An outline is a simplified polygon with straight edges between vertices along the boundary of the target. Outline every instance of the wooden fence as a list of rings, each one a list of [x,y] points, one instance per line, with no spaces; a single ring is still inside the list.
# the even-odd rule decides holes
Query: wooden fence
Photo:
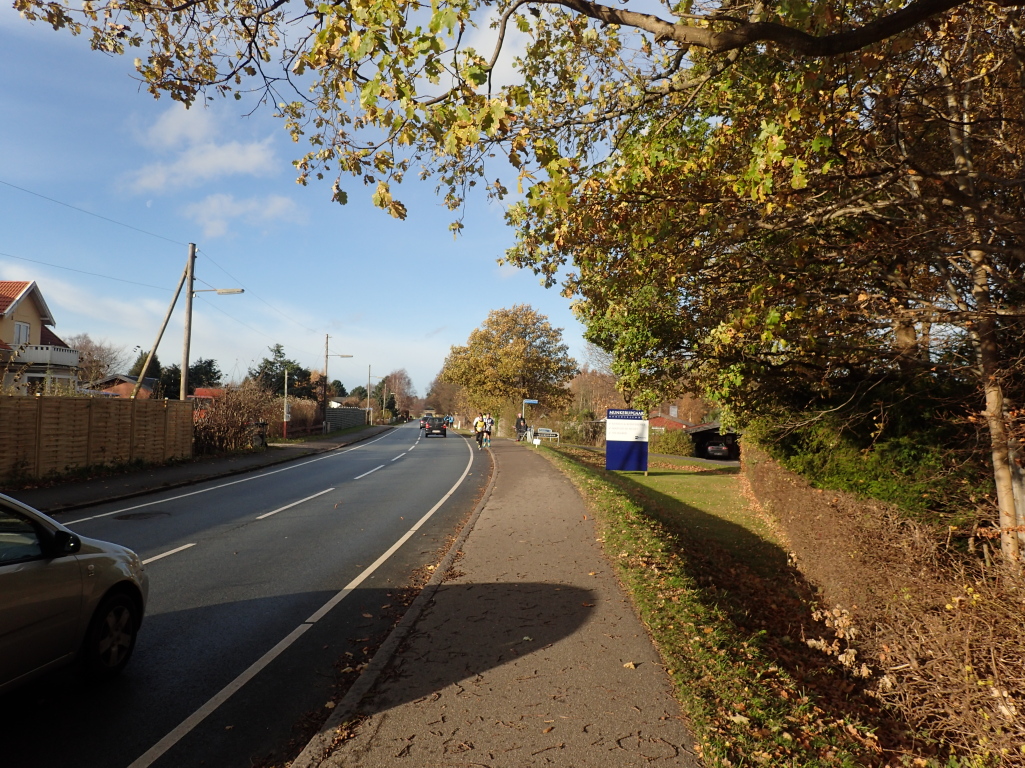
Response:
[[[191,458],[193,449],[193,405],[191,401],[149,400],[98,398],[5,396],[0,399],[0,478],[41,477],[95,465],[114,465],[136,461],[155,464],[181,458]]]

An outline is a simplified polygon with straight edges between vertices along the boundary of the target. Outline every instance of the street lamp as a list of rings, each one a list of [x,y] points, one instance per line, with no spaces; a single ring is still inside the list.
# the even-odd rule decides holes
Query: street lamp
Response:
[[[323,389],[323,409],[324,431],[326,434],[328,425],[327,422],[328,400],[327,396],[328,376],[328,357],[351,358],[354,356],[347,354],[333,354],[329,353],[329,335],[325,335],[325,359]]]
[[[290,420],[290,411],[288,399],[288,387],[289,373],[286,366],[284,372],[284,393],[283,416],[283,439],[287,439],[287,424]]]
[[[371,366],[368,365],[367,403],[367,407],[369,422],[372,426],[373,422],[371,403],[371,379],[385,379],[388,377],[376,376],[371,376]]]

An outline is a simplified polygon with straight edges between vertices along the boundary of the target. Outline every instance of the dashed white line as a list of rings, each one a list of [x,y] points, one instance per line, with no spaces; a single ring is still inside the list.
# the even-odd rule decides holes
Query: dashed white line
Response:
[[[177,553],[192,547],[196,545],[196,543],[190,543],[149,558],[142,561],[143,565],[145,565]]]
[[[262,478],[282,472],[288,471],[302,467],[308,464],[338,457],[352,451],[358,450],[384,439],[392,433],[386,433],[381,437],[363,442],[351,448],[328,452],[323,455],[304,461],[297,462],[279,469],[271,470],[232,481],[175,496],[136,505],[71,521],[61,521],[68,525],[75,525],[83,522],[115,515],[129,511],[159,504],[165,504],[169,502],[216,490]]]
[[[390,461],[393,462],[401,458],[407,454],[405,452],[397,456]]]
[[[268,665],[333,608],[339,604],[424,525],[433,515],[454,493],[466,479],[473,461],[472,449],[468,447],[470,458],[461,476],[443,497],[410,529],[375,561],[312,615],[241,674],[130,765],[129,768],[148,768],[207,717]]]
[[[381,465],[373,469],[354,478],[357,480],[367,476],[385,467],[387,465]]]
[[[261,520],[283,511],[291,508],[310,500],[335,490],[333,487],[294,502],[269,512],[263,514],[256,517],[257,520]]]

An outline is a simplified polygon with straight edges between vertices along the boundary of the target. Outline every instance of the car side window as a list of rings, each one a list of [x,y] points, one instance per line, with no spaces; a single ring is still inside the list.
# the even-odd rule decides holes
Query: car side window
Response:
[[[0,507],[0,566],[23,561],[41,558],[43,554],[43,549],[38,530],[29,520],[7,509]]]

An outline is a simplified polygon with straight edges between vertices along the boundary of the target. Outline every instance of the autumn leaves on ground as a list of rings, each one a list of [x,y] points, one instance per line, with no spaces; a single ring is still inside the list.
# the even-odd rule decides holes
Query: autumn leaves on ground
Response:
[[[594,509],[602,543],[631,594],[663,657],[685,713],[692,724],[701,751],[709,765],[824,766],[952,766],[925,733],[913,733],[908,720],[897,708],[884,706],[859,676],[859,665],[841,663],[851,635],[845,612],[822,612],[821,593],[796,569],[773,520],[744,496],[744,482],[735,468],[702,468],[684,460],[653,460],[647,478],[639,473],[607,474],[601,452],[567,448],[545,453],[568,474]]]

